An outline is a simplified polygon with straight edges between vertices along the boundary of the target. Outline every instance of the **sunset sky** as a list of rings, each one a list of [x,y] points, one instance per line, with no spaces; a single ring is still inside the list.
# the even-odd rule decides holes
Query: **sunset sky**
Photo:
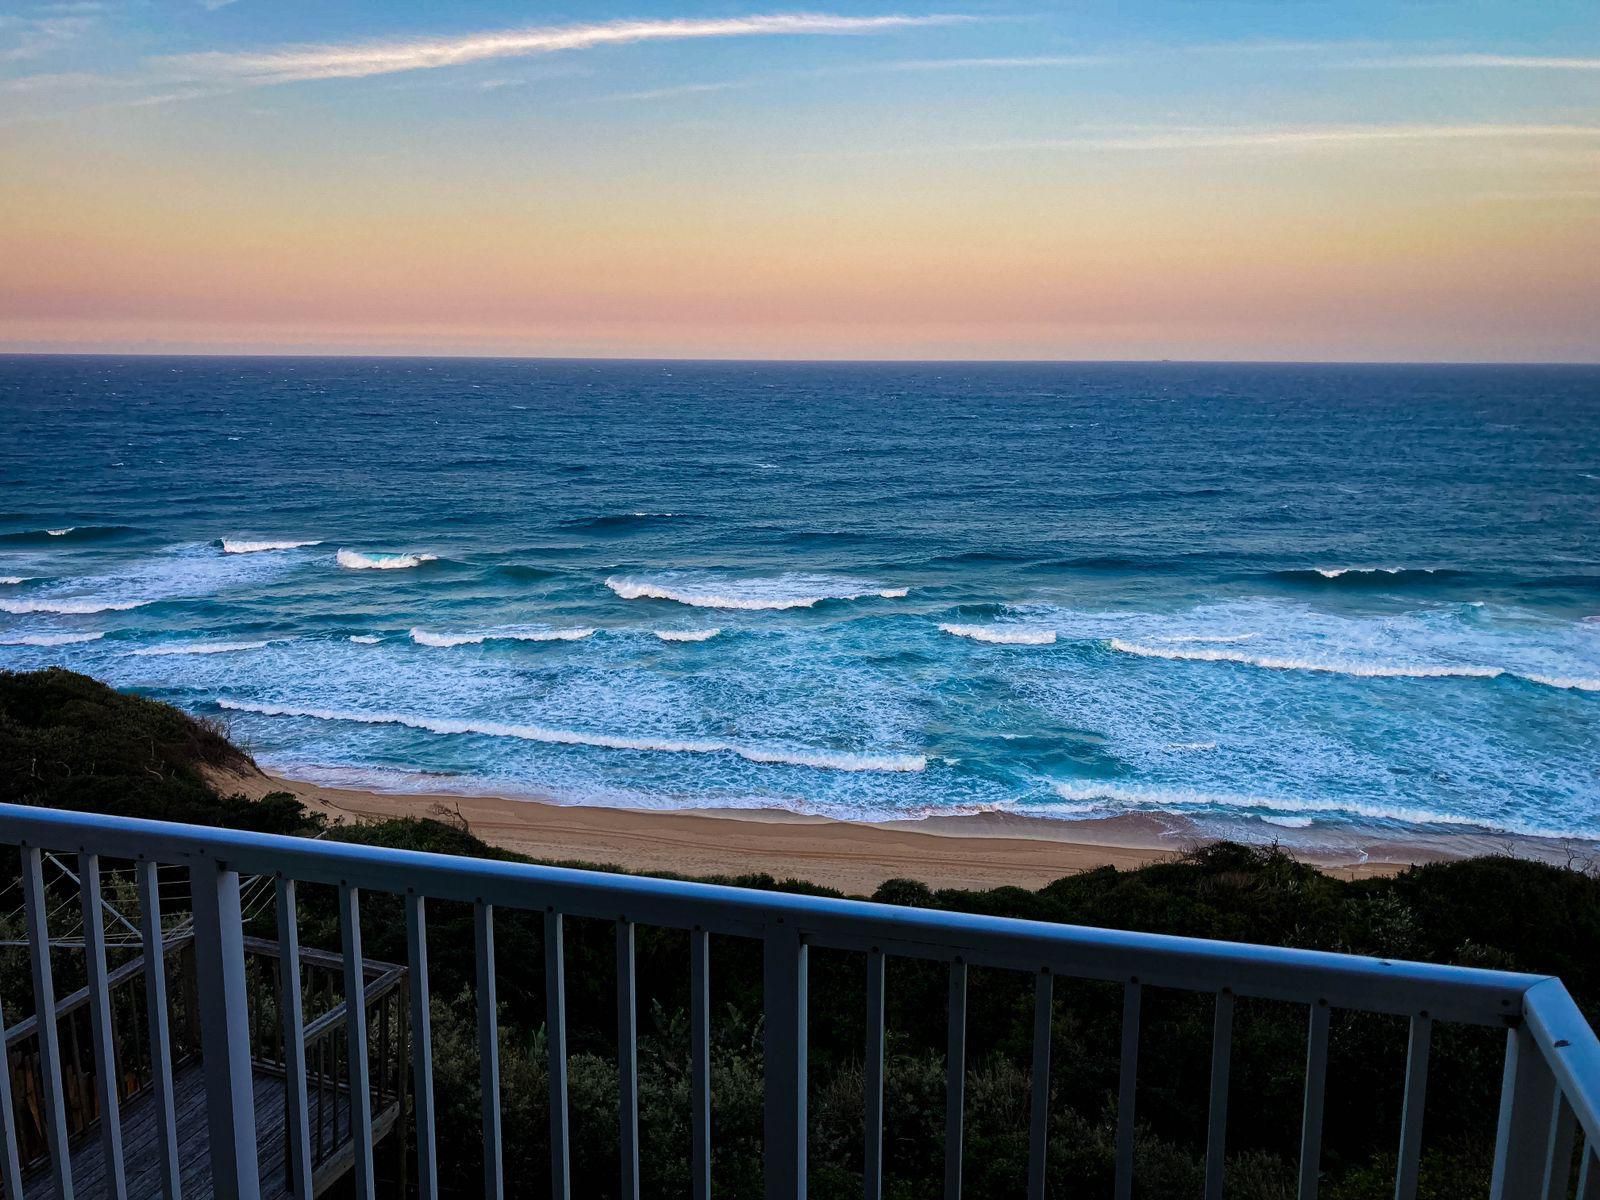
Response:
[[[800,358],[1127,358],[1595,361],[1600,358],[1600,9],[1593,0],[1282,4],[1147,0],[781,7],[605,0],[576,4],[386,0],[0,0],[0,351],[411,353]]]

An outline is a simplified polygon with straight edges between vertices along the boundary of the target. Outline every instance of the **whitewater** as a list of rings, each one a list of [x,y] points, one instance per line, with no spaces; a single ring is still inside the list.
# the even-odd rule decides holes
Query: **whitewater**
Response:
[[[1309,847],[1471,836],[1600,839],[1600,554],[1591,475],[1600,456],[1600,372],[1593,369],[1114,365],[572,363],[506,360],[73,359],[0,359],[0,671],[65,666],[222,722],[269,769],[391,786],[398,776],[454,791],[656,807],[768,807],[878,821],[990,812],[1169,828],[1175,845],[1210,832]]]

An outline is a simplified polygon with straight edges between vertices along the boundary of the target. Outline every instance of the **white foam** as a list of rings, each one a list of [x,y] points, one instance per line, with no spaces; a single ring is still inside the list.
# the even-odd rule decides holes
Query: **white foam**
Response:
[[[1157,640],[1168,643],[1204,643],[1227,644],[1240,643],[1256,639],[1259,635],[1253,632],[1231,635],[1175,635],[1159,637]]]
[[[1311,827],[1314,823],[1313,818],[1284,815],[1266,815],[1258,818],[1264,823],[1290,829],[1302,829]]]
[[[437,556],[432,554],[422,554],[404,553],[370,555],[342,548],[336,552],[336,560],[339,566],[348,569],[403,569],[416,567],[425,562],[436,561]]]
[[[21,584],[26,581],[26,577],[14,576],[5,576],[0,578],[0,585],[16,585]]]
[[[375,635],[350,635],[349,641],[359,644],[368,645],[372,645],[379,644],[382,639]]]
[[[59,537],[67,535],[74,531],[77,527],[64,527],[55,529],[47,529],[45,532],[50,536],[55,537]]]
[[[321,544],[320,540],[305,540],[259,541],[239,540],[224,538],[221,543],[225,553],[238,554],[297,549]]]
[[[922,772],[927,760],[921,755],[887,756],[780,748],[751,747],[708,740],[651,739],[585,733],[489,721],[474,721],[390,713],[368,713],[256,704],[219,698],[221,709],[271,715],[381,725],[393,724],[443,735],[476,735],[517,739],[546,744],[582,746],[633,751],[670,753],[733,754],[753,763],[791,765],[844,771]]]
[[[271,644],[269,640],[246,642],[207,642],[166,645],[137,649],[129,652],[132,656],[157,657],[188,655],[203,655],[249,651],[263,648]]]
[[[655,631],[655,636],[663,641],[684,643],[691,642],[703,642],[720,635],[720,627],[702,630],[661,630]]]
[[[1376,678],[1429,678],[1452,677],[1495,678],[1507,673],[1503,668],[1461,664],[1428,664],[1329,662],[1309,659],[1251,655],[1217,649],[1180,649],[1169,647],[1144,645],[1113,637],[1108,643],[1113,650],[1137,656],[1189,661],[1228,662],[1270,669],[1306,671]]]
[[[1201,742],[1170,743],[1165,746],[1165,750],[1177,752],[1202,752],[1213,751],[1217,749],[1217,743],[1213,741],[1205,741]]]
[[[1085,812],[1107,805],[1134,806],[1166,810],[1217,808],[1235,811],[1260,810],[1277,815],[1336,814],[1420,825],[1431,824],[1485,828],[1484,823],[1467,817],[1405,806],[1394,806],[1349,800],[1306,800],[1272,796],[1213,793],[1184,788],[1173,788],[1091,781],[1063,781],[1054,784],[1054,789],[1063,799],[1078,803]]]
[[[101,599],[46,599],[33,600],[0,600],[0,612],[19,614],[50,613],[79,615],[115,611],[126,611],[155,602],[151,600],[116,601]]]
[[[592,636],[597,631],[593,628],[563,629],[529,629],[517,627],[458,633],[434,632],[416,628],[410,630],[410,638],[419,645],[438,648],[445,648],[497,640],[533,641],[537,642],[582,640]]]
[[[1322,568],[1315,568],[1316,573],[1328,579],[1334,579],[1346,575],[1368,575],[1381,574],[1396,575],[1413,572],[1433,574],[1441,568],[1373,567],[1356,567]]]
[[[826,600],[853,600],[868,596],[893,599],[906,596],[907,588],[883,588],[875,584],[847,578],[802,574],[786,574],[775,578],[759,579],[688,578],[673,576],[653,579],[615,576],[605,581],[607,587],[624,599],[663,599],[695,607],[742,610],[783,610],[809,607]]]
[[[49,647],[90,642],[98,640],[106,636],[102,631],[89,633],[67,633],[24,635],[12,638],[0,639],[0,645]]]
[[[983,626],[942,623],[938,628],[945,633],[985,643],[1015,645],[1043,645],[1054,644],[1058,638],[1055,631],[1002,626]]]

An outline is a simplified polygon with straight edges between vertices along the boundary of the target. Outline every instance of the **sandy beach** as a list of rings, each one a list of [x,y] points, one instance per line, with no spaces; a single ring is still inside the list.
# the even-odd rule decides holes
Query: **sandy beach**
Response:
[[[1132,868],[1172,858],[1205,840],[1182,820],[1168,814],[1134,815],[1091,821],[1049,820],[1000,812],[866,824],[767,810],[647,810],[580,806],[513,797],[391,792],[338,787],[264,773],[216,776],[218,789],[254,797],[285,790],[336,823],[424,816],[461,824],[485,842],[536,858],[696,876],[765,873],[781,878],[798,878],[853,894],[869,894],[888,878],[911,878],[938,888],[1040,887],[1065,875],[1104,866]],[[1436,844],[1369,843],[1357,849],[1297,853],[1304,860],[1344,879],[1390,874],[1414,863],[1492,852],[1498,847],[1456,838]]]

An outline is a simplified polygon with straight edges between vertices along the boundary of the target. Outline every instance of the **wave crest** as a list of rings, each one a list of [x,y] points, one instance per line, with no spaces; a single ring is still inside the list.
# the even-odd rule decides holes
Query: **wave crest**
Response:
[[[437,561],[437,556],[432,554],[396,553],[370,555],[342,548],[336,552],[336,561],[340,567],[353,570],[370,569],[403,569],[417,567],[426,562]]]
[[[216,702],[221,709],[267,715],[380,725],[396,725],[443,735],[475,735],[516,739],[546,744],[580,746],[632,751],[671,753],[731,754],[757,764],[800,766],[841,771],[920,772],[927,766],[924,755],[888,756],[781,748],[751,747],[715,741],[638,738],[586,733],[496,722],[424,717],[397,713],[364,713],[251,703],[223,698]]]
[[[623,599],[661,599],[696,607],[738,610],[784,610],[810,607],[827,600],[847,601],[873,596],[889,599],[905,597],[908,588],[889,588],[855,579],[811,574],[786,574],[774,578],[756,579],[700,579],[671,576],[652,578],[612,576],[604,584]]]
[[[437,648],[444,648],[502,640],[529,641],[538,642],[583,640],[595,634],[595,628],[563,629],[533,629],[509,628],[455,633],[430,631],[419,628],[411,628],[410,638],[419,645]]]
[[[1495,678],[1507,673],[1503,668],[1462,664],[1376,664],[1329,662],[1307,659],[1246,654],[1228,650],[1146,645],[1112,637],[1109,641],[1110,648],[1119,652],[1142,657],[1189,661],[1226,662],[1279,670],[1294,670],[1377,678],[1427,678],[1450,677]]]
[[[703,642],[715,637],[721,633],[720,627],[703,630],[655,630],[655,636],[663,641],[680,643]]]
[[[89,632],[87,633],[64,633],[23,635],[12,638],[0,639],[0,645],[9,646],[26,646],[49,647],[84,643],[99,640],[106,635],[102,632]]]
[[[204,655],[239,652],[264,648],[271,644],[270,640],[262,640],[247,642],[208,642],[179,644],[141,648],[129,652],[132,656],[149,657],[159,657],[189,655]]]
[[[0,612],[22,615],[42,613],[81,615],[113,611],[125,611],[141,607],[156,601],[148,600],[116,601],[90,598],[78,600],[64,598],[56,599],[45,598],[36,600],[10,600],[0,599]]]
[[[229,554],[240,554],[287,550],[320,545],[320,540],[299,540],[257,541],[222,538],[221,543],[223,551]]]
[[[1047,645],[1056,643],[1057,635],[1055,631],[1001,626],[985,626],[942,623],[938,627],[944,633],[985,643],[1015,645]]]

